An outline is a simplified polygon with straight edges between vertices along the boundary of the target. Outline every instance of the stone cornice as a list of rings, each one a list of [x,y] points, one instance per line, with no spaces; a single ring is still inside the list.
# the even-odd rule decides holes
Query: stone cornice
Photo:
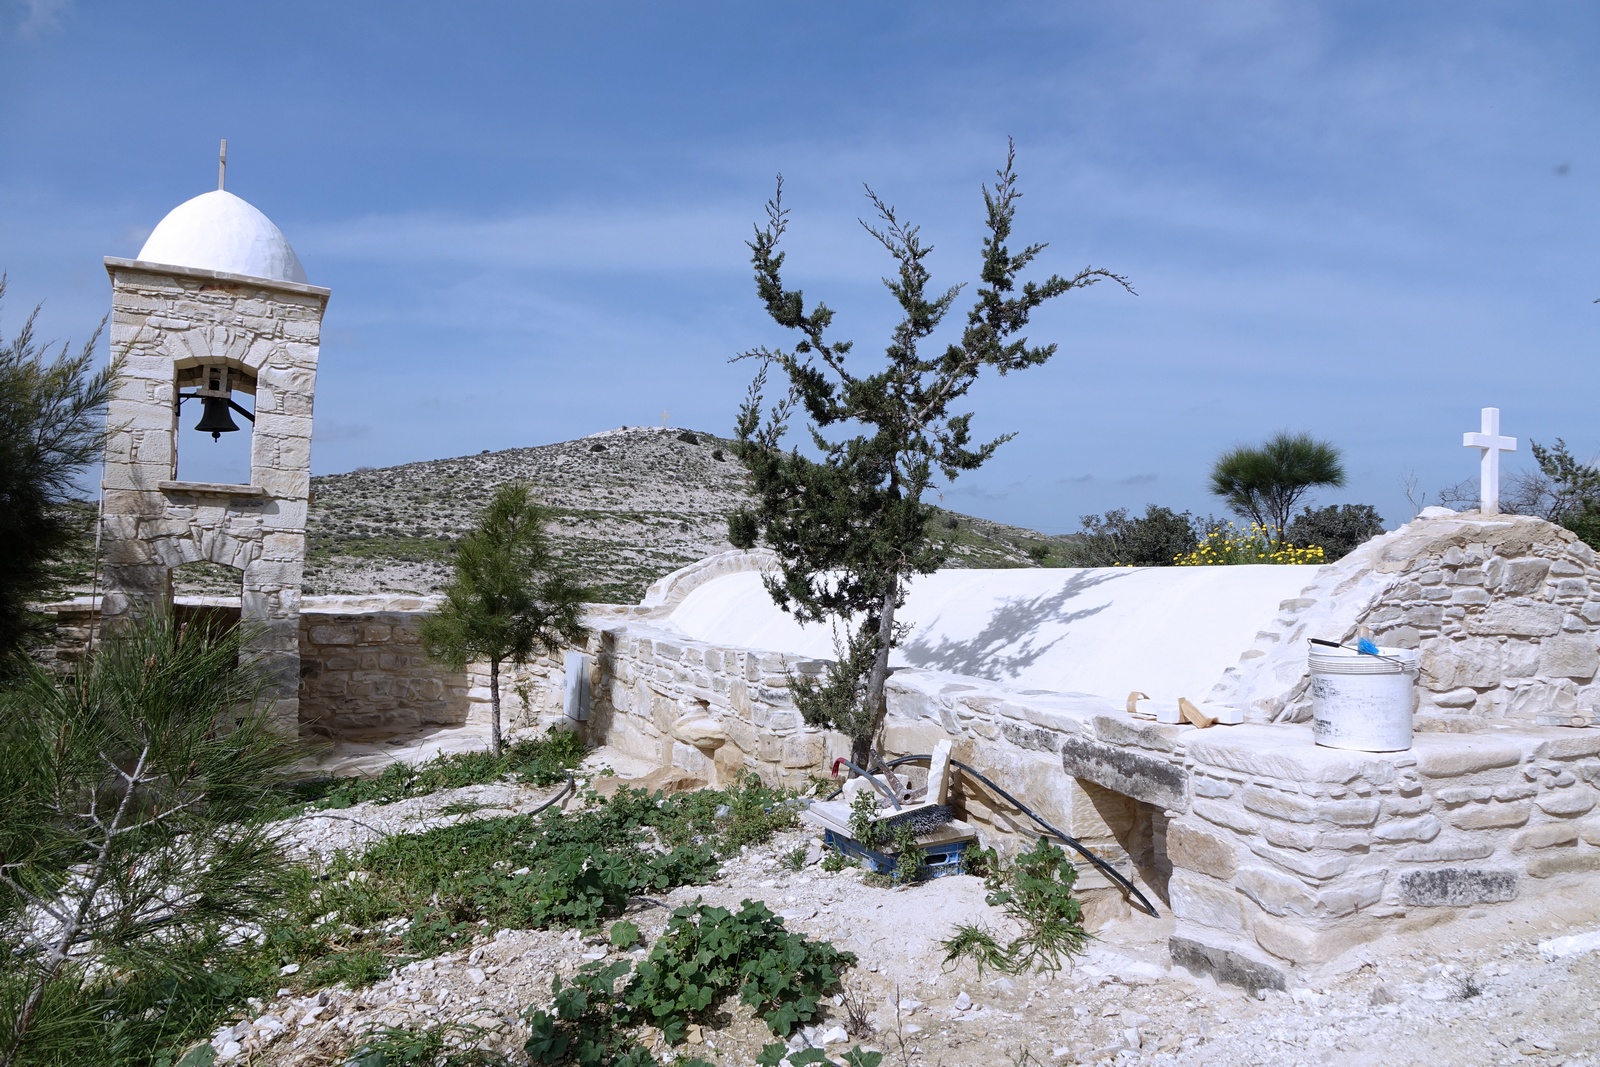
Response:
[[[247,285],[255,287],[315,297],[325,302],[331,293],[330,289],[313,285],[283,280],[263,278],[195,268],[114,257],[105,257],[104,263],[108,273],[113,275],[120,270],[131,270]]]

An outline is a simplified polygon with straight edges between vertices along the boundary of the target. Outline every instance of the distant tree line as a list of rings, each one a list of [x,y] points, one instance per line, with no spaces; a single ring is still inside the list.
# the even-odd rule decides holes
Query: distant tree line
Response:
[[[1273,542],[1282,547],[1323,548],[1325,560],[1335,561],[1384,530],[1383,519],[1371,505],[1351,504],[1294,510],[1311,490],[1322,486],[1341,487],[1346,478],[1338,448],[1304,434],[1277,433],[1260,446],[1239,446],[1224,452],[1213,466],[1209,486],[1235,516],[1262,528]],[[1102,515],[1082,515],[1082,530],[1061,539],[1063,565],[1084,567],[1173,565],[1177,558],[1192,552],[1208,535],[1227,526],[1229,521],[1148,503],[1143,516],[1130,515],[1127,509],[1114,509]]]

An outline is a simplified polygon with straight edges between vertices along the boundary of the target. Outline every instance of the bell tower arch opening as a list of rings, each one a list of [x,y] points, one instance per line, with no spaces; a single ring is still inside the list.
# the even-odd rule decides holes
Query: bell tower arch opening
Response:
[[[181,481],[252,485],[256,375],[222,357],[211,361],[190,360],[177,362],[174,386],[174,466],[172,478]]]

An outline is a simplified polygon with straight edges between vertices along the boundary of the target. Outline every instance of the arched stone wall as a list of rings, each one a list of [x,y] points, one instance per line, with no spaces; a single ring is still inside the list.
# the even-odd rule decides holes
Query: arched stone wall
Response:
[[[1451,512],[1431,508],[1423,517],[1362,547],[1319,573],[1298,598],[1288,600],[1210,695],[1213,702],[1239,704],[1256,721],[1306,721],[1310,716],[1306,659],[1306,638],[1352,642],[1364,626],[1379,643],[1421,650],[1417,728],[1424,730],[1470,731],[1498,722],[1538,725],[1580,725],[1597,721],[1600,692],[1600,566],[1593,551],[1568,530],[1534,517]]]

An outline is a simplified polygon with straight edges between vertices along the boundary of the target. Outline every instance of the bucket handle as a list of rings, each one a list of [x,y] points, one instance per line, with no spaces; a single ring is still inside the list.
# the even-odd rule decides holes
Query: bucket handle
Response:
[[[1357,648],[1338,642],[1315,638],[1308,638],[1309,643],[1322,646],[1343,649],[1385,660],[1399,666],[1406,671],[1415,670],[1415,664],[1407,663],[1395,657],[1384,655],[1380,653],[1363,653]]]

